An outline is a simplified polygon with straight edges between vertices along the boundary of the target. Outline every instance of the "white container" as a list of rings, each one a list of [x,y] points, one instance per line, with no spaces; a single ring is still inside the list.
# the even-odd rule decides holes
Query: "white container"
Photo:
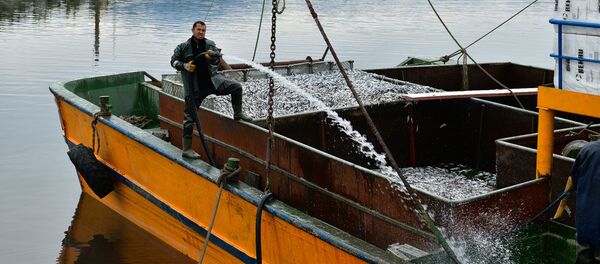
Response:
[[[600,63],[588,62],[573,60],[563,59],[562,67],[563,79],[562,85],[564,90],[574,91],[591,94],[600,95]],[[571,34],[565,34],[563,37],[563,56],[600,60],[600,37],[596,36],[590,36]],[[555,74],[554,79],[555,84],[558,88],[558,60],[556,60]],[[554,54],[558,54],[557,45],[555,42],[554,47]]]
[[[595,23],[600,23],[600,1],[598,0],[588,0],[586,15],[585,21]]]
[[[562,37],[562,56],[580,57],[589,59],[600,60],[600,37],[596,36],[585,35],[571,34],[564,34]],[[554,39],[553,49],[553,53],[558,55],[558,46],[557,35]]]
[[[600,24],[600,0],[555,0],[554,12],[553,19],[571,21],[579,22],[596,23]],[[579,27],[563,25],[563,34],[579,34],[600,36],[600,28],[591,28]],[[555,32],[558,32],[558,26],[554,25]]]
[[[554,13],[553,17],[554,19],[574,21],[586,21],[587,17],[588,9],[588,3],[595,0],[555,0]]]
[[[562,89],[565,90],[578,92],[588,94],[600,95],[600,65],[588,62],[582,62],[571,60],[563,60],[563,84]],[[556,63],[556,67],[554,79],[554,84],[558,87],[558,67],[558,63]]]

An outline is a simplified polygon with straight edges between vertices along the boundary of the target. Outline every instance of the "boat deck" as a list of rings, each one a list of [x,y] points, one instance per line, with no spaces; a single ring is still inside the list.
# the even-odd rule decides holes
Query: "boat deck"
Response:
[[[431,171],[447,170],[457,178],[472,180],[448,185],[438,190],[428,189],[427,184],[418,186],[418,195],[438,224],[457,240],[478,231],[489,234],[510,230],[540,212],[561,183],[559,178],[535,180],[530,172],[507,169],[513,165],[507,155],[514,153],[515,148],[498,140],[537,132],[537,114],[533,111],[503,104],[503,100],[514,101],[513,95],[504,93],[491,98],[476,98],[469,96],[443,96],[438,98],[403,95],[384,102],[371,103],[367,107],[382,135],[406,173],[420,174],[419,178],[438,187],[445,177],[431,178]],[[428,253],[427,257],[433,257],[439,249],[432,235],[405,202],[407,197],[400,182],[377,165],[377,161],[360,153],[349,136],[338,130],[323,110],[310,110],[299,113],[287,113],[276,118],[272,166],[269,179],[271,189],[278,201],[266,207],[267,211],[287,223],[363,260],[383,260],[388,263],[412,257],[394,255],[388,249],[392,244],[407,249],[413,247]],[[189,180],[197,181],[196,177],[212,189],[218,174],[217,169],[208,165],[199,140],[194,140],[194,149],[203,155],[204,161],[183,160],[180,156],[183,104],[175,81],[145,82],[141,72],[69,82],[63,85],[72,92],[54,92],[58,99],[68,103],[59,105],[60,112],[69,112],[63,123],[67,138],[85,137],[91,143],[90,131],[68,125],[65,120],[90,119],[96,108],[98,95],[111,95],[114,115],[109,119],[100,118],[100,123],[116,130],[165,159],[166,163],[153,165],[156,170],[183,168]],[[219,167],[231,156],[240,159],[243,170],[239,182],[225,187],[235,200],[240,198],[248,204],[241,207],[249,210],[258,203],[266,183],[266,145],[268,134],[264,118],[251,123],[233,121],[227,114],[201,107],[199,113],[210,151]],[[356,106],[344,105],[333,109],[338,115],[351,122],[353,128],[368,139],[374,139]],[[181,201],[168,201],[174,211],[182,213],[178,218],[195,222],[203,218],[188,200],[180,205]],[[103,141],[101,157],[116,168],[132,167],[116,173],[125,173],[135,165],[125,165],[106,150],[107,144],[116,144]],[[165,189],[150,182],[133,170],[131,175],[140,190]],[[485,184],[473,192],[447,195],[448,188],[460,188],[473,182]],[[141,130],[116,116],[140,116],[148,118],[140,126],[155,132]],[[581,122],[557,117],[556,128],[569,129],[582,126]],[[260,74],[241,69],[227,73],[245,77],[247,82],[253,82],[250,77],[265,78]],[[389,85],[407,85],[403,80],[389,80],[390,72],[387,76],[374,78]],[[526,102],[536,95],[524,90],[515,95]],[[529,159],[523,159],[514,165],[530,168],[535,167]],[[86,117],[75,117],[70,106],[76,106]],[[128,156],[134,162],[141,161],[141,155]],[[131,150],[122,149],[122,155],[132,154]],[[130,122],[140,125],[140,119],[134,118]],[[221,235],[232,233],[221,229]],[[155,173],[144,167],[143,172]],[[173,188],[178,182],[170,182]]]

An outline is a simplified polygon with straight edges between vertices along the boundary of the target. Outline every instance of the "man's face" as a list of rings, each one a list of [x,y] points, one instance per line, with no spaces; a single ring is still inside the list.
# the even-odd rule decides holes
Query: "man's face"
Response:
[[[206,28],[206,26],[205,25],[197,24],[192,30],[194,38],[201,40],[205,38]]]

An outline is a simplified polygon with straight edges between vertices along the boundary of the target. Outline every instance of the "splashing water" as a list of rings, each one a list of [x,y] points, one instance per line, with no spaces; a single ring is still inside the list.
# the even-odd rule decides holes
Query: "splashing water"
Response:
[[[325,111],[329,119],[340,128],[340,130],[349,136],[354,141],[358,144],[358,149],[366,156],[376,161],[377,167],[382,168],[388,167],[385,159],[385,155],[377,152],[375,149],[373,144],[368,141],[366,137],[354,129],[349,121],[344,119],[321,101],[284,77],[268,68],[256,63],[232,56],[225,56],[225,58],[237,61],[248,65],[270,76],[277,82],[285,86],[290,88],[297,93],[308,99],[309,103],[314,106],[319,110]]]
[[[351,123],[341,117],[323,102],[317,98],[284,77],[268,68],[256,63],[232,56],[225,56],[226,59],[244,63],[270,76],[279,84],[289,88],[294,92],[306,98],[311,108],[326,112],[328,118],[332,123],[336,125],[355,142],[359,145],[358,150],[366,156],[375,160],[379,172],[388,179],[393,186],[400,191],[407,192],[398,175],[391,167],[387,165],[384,154],[379,153],[374,149],[374,145],[368,141],[366,137],[353,129]],[[512,255],[508,245],[506,238],[491,235],[485,231],[477,229],[477,226],[466,225],[463,223],[454,223],[450,225],[453,231],[457,231],[462,234],[460,238],[451,238],[449,241],[450,245],[456,253],[462,263],[490,263],[498,261],[505,263],[512,263],[511,259]],[[427,174],[427,171],[416,171],[412,168],[406,168],[402,171],[409,175],[409,183],[415,183],[415,179],[424,178],[423,173]],[[498,222],[498,226],[507,225],[511,222],[503,217],[495,216],[482,216],[485,217],[491,217]],[[436,189],[443,190],[437,183],[426,182],[423,184],[416,184],[419,188],[427,190],[427,186],[437,186]],[[463,197],[464,193],[453,193],[451,192],[447,198],[463,199],[468,197],[472,194]],[[477,195],[493,189],[488,188],[484,190],[478,190],[478,188],[470,188],[475,190]],[[444,217],[452,222],[454,218],[452,215],[439,216]],[[447,234],[450,232],[445,228],[441,228],[442,232]],[[435,168],[427,168],[428,171],[439,170]],[[481,181],[481,186],[485,185],[485,181]],[[462,182],[463,185],[468,183]]]
[[[511,232],[516,225],[517,221],[513,218],[513,214],[509,212],[503,212],[495,208],[473,216],[473,218],[485,218],[493,227],[491,231],[488,226],[484,227],[476,224],[460,222],[455,221],[453,215],[446,215],[447,219],[450,219],[453,231],[452,234],[460,234],[459,237],[450,238],[449,243],[463,264],[494,263],[504,263],[508,264],[515,263],[514,257],[517,249],[513,247],[517,234]]]

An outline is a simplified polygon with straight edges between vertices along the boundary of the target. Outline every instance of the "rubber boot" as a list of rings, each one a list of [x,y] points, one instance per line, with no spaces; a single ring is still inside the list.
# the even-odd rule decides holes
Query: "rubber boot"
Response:
[[[182,156],[185,158],[194,159],[199,159],[202,157],[192,149],[192,139],[190,138],[183,138],[183,146],[182,150],[183,150]]]
[[[231,94],[231,99],[234,116],[233,114],[234,120],[242,120],[248,122],[252,122],[253,120],[252,118],[244,114],[242,110],[242,91],[240,90]]]

